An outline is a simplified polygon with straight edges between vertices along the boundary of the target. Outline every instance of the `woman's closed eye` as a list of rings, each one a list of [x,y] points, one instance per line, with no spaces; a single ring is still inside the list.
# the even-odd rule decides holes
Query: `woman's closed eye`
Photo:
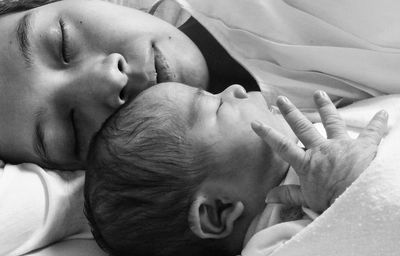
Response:
[[[68,31],[68,27],[63,19],[62,18],[59,20],[61,32],[61,44],[60,49],[61,57],[64,63],[68,64],[71,60],[72,55],[71,57],[70,39]]]

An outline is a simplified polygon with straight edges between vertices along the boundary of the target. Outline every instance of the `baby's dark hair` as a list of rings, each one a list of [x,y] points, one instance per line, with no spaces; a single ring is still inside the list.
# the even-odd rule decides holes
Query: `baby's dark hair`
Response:
[[[113,255],[157,256],[178,255],[224,255],[224,248],[215,240],[201,240],[192,233],[188,224],[188,214],[195,192],[204,179],[208,176],[209,164],[212,162],[206,146],[202,146],[185,136],[188,129],[186,120],[182,119],[175,104],[167,99],[151,103],[144,93],[124,106],[108,119],[92,142],[88,158],[88,167],[85,186],[85,211],[90,223],[96,240],[103,249]]]

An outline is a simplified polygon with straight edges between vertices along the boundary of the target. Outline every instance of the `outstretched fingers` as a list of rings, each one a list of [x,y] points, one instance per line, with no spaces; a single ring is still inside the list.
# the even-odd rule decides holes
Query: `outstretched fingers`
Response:
[[[301,166],[301,164],[304,160],[305,154],[304,150],[297,146],[295,142],[289,139],[280,133],[276,131],[270,127],[263,124],[257,121],[251,123],[251,125],[256,134],[271,147],[273,151],[277,153],[280,157],[294,167],[295,169]]]
[[[340,117],[336,108],[325,91],[316,91],[314,94],[314,101],[318,107],[318,110],[328,138],[348,138],[347,130],[346,129],[346,125],[342,118]]]
[[[377,113],[376,113],[367,126],[360,134],[358,138],[359,139],[363,139],[367,140],[371,142],[375,145],[379,145],[380,142],[386,132],[387,128],[388,120],[388,113],[384,110],[382,110]]]
[[[277,105],[285,119],[292,129],[296,135],[304,145],[307,148],[311,148],[323,143],[325,139],[321,135],[307,118],[290,102],[288,98],[283,96],[279,96],[277,101]]]

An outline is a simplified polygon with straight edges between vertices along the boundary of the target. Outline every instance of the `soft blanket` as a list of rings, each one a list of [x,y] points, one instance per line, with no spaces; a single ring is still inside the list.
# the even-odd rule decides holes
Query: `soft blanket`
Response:
[[[393,93],[400,93],[400,14],[400,1],[393,0],[236,0],[176,0],[185,9],[204,25],[235,59],[239,61],[257,80],[261,88],[269,93],[271,102],[275,102],[274,95],[287,95],[296,105],[305,109],[313,107],[312,94],[316,89],[323,89],[335,100],[339,100],[343,103]]]
[[[278,241],[283,241],[282,236],[287,241],[277,246],[271,252],[271,244],[266,244],[267,239],[271,240],[271,234],[267,229],[255,234],[245,249],[248,255],[256,256],[267,255],[280,256],[303,255],[319,255],[323,256],[336,255],[400,255],[400,151],[398,145],[400,141],[400,96],[393,95],[369,100],[352,105],[342,110],[342,116],[348,121],[350,130],[359,131],[368,121],[375,112],[382,108],[386,108],[389,112],[390,118],[389,131],[379,147],[378,153],[375,159],[367,169],[335,202],[332,206],[301,231],[279,230],[282,234]],[[296,234],[292,238],[284,235],[289,233]]]

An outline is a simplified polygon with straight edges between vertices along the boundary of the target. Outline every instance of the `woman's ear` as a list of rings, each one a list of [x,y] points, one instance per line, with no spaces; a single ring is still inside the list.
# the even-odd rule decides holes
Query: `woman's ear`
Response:
[[[207,238],[218,239],[225,238],[233,232],[235,221],[243,214],[244,206],[242,202],[221,198],[218,196],[208,196],[201,193],[197,193],[194,201],[191,206],[188,219],[190,228],[194,234],[203,239],[209,239]]]

